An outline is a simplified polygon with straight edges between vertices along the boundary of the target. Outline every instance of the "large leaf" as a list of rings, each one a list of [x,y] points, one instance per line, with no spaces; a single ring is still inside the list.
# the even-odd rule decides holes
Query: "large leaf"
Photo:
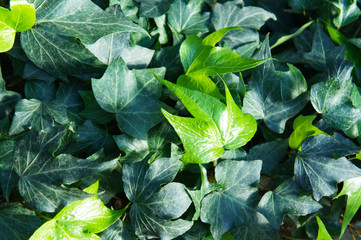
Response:
[[[134,240],[135,238],[134,234],[134,230],[133,230],[128,222],[124,222],[120,220],[118,220],[104,231],[100,234],[101,239],[106,240],[116,240],[120,239],[125,240]]]
[[[182,141],[186,154],[182,157],[182,161],[197,163],[205,163],[213,161],[220,157],[223,153],[223,148],[228,149],[238,148],[246,144],[253,136],[257,128],[255,119],[250,114],[243,114],[234,101],[226,85],[225,84],[226,94],[226,101],[227,105],[225,105],[217,99],[213,97],[198,91],[188,89],[159,78],[158,79],[179,98],[195,118],[188,118],[175,116],[163,110],[163,114],[175,129]]]
[[[296,115],[308,102],[308,95],[306,91],[304,79],[298,81],[288,80],[295,77],[295,75],[277,72],[272,61],[268,60],[265,64],[256,68],[253,72],[249,84],[252,88],[252,90],[247,92],[244,100],[243,111],[251,114],[257,119],[263,119],[268,128],[277,133],[283,133],[285,128],[286,121]],[[258,58],[262,59],[271,57],[268,39],[266,39],[259,50]],[[295,82],[291,86],[283,87],[283,83],[287,80]],[[292,71],[298,71],[295,67],[291,67]],[[303,78],[301,73],[296,75]]]
[[[301,146],[301,150],[298,154],[295,161],[294,172],[296,181],[313,195],[316,200],[318,200],[323,196],[331,196],[337,192],[337,183],[355,177],[361,176],[361,170],[358,168],[345,158],[346,156],[358,153],[360,149],[351,142],[340,135],[336,134],[332,136],[323,135],[317,135],[306,139]]]
[[[317,211],[323,206],[312,199],[311,195],[304,194],[304,190],[295,182],[292,180],[287,180],[277,187],[277,189],[272,192],[270,191],[265,194],[262,198],[258,205],[257,210],[263,214],[269,221],[272,225],[275,230],[277,230],[281,224],[283,219],[284,215],[288,214],[298,216],[306,215]]]
[[[112,113],[116,113],[116,117],[119,128],[123,130],[128,134],[134,137],[142,139],[146,138],[147,133],[149,129],[161,121],[162,117],[160,111],[160,106],[158,100],[161,94],[161,85],[152,74],[152,71],[164,77],[165,68],[150,69],[134,70],[130,71],[123,60],[119,57],[111,62],[101,79],[92,79],[92,86],[95,98],[99,104],[104,110]]]
[[[97,195],[83,200],[75,201],[61,210],[53,219],[45,223],[31,236],[30,240],[43,239],[65,239],[69,240],[76,239],[88,239],[101,240],[95,233],[99,233],[115,222],[124,212],[126,208],[122,210],[116,211],[107,208]],[[95,184],[84,190],[85,191],[92,194],[96,194],[98,190],[99,182],[96,182]]]
[[[20,32],[25,31],[31,28],[34,24],[36,20],[35,12],[35,8],[33,4],[30,4],[25,1],[10,1],[10,5],[11,11],[7,9],[0,7],[0,48],[0,52],[5,52],[11,49],[13,46],[15,39],[16,32]]]
[[[68,189],[59,185],[64,184],[70,184],[76,182],[82,178],[109,168],[116,163],[113,161],[101,163],[99,162],[76,158],[70,155],[64,154],[54,157],[53,154],[57,149],[66,131],[59,131],[46,129],[48,130],[39,132],[31,131],[23,140],[19,141],[14,150],[13,165],[19,180],[18,184],[20,193],[28,204],[40,210],[50,212],[55,211],[60,205],[64,205],[77,199],[86,197],[87,194],[76,189]]]
[[[0,144],[0,182],[2,190],[2,192],[6,200],[9,201],[9,196],[11,191],[16,185],[18,181],[18,179],[14,171],[14,166],[12,165],[14,146],[15,148],[15,141],[7,140],[9,141],[1,141]]]
[[[156,0],[150,1],[146,0],[142,0],[141,3],[139,11],[140,11],[140,16],[144,17],[153,18],[158,17],[166,13],[169,9],[170,5],[173,1],[174,0]]]
[[[75,1],[73,0],[57,1],[39,0],[27,0],[35,5],[37,19],[33,28],[21,35],[21,43],[25,52],[29,58],[34,64],[55,76],[65,79],[67,74],[93,73],[99,71],[100,63],[84,46],[75,39],[75,37],[86,43],[91,43],[104,36],[112,33],[121,32],[146,32],[142,28],[131,22],[125,19],[114,16],[104,11],[95,4],[88,0]]]
[[[346,208],[343,219],[342,223],[342,227],[340,236],[340,240],[343,235],[346,229],[350,223],[352,219],[360,207],[361,205],[361,177],[356,177],[358,178],[353,178],[345,181],[342,190],[337,196],[338,197],[345,195],[347,195],[347,201]]]
[[[12,203],[4,205],[0,208],[0,236],[2,239],[17,240],[29,239],[33,232],[41,225],[41,221],[35,214],[35,213],[25,208],[19,204]]]
[[[336,10],[337,10],[338,14],[333,20],[333,22],[337,28],[339,28],[349,24],[356,20],[361,14],[361,10],[358,8],[357,4],[357,0],[331,0],[330,3],[335,6]]]
[[[92,91],[79,91],[79,93],[84,103],[84,108],[79,114],[83,117],[92,121],[95,123],[100,124],[104,124],[108,123],[113,120],[114,116],[110,113],[103,110],[99,105],[96,100]]]
[[[132,225],[135,229],[136,235],[140,238],[158,237],[162,239],[172,239],[184,233],[191,228],[192,222],[186,221],[182,219],[178,219],[188,208],[191,202],[183,184],[173,182],[169,184],[175,177],[182,163],[176,158],[160,158],[155,161],[149,166],[146,160],[131,165],[125,164],[123,168],[123,179],[125,192],[129,200],[133,203],[130,212],[130,217]]]
[[[226,186],[211,193],[204,197],[201,204],[201,219],[203,222],[211,224],[211,233],[216,240],[220,239],[223,234],[231,229],[239,227],[243,225],[247,225],[247,222],[252,220],[254,216],[254,208],[259,198],[257,190],[257,186],[259,182],[261,166],[261,161],[223,161],[215,167],[215,177],[218,184],[223,184]]]

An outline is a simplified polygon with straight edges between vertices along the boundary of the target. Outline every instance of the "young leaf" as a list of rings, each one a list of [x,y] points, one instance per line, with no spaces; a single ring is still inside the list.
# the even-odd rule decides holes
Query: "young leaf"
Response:
[[[292,180],[287,180],[277,187],[277,189],[272,192],[270,191],[265,194],[262,198],[258,205],[257,210],[265,216],[269,221],[275,230],[279,228],[282,223],[284,215],[288,214],[297,216],[301,216],[309,214],[317,211],[323,206],[312,199],[311,195],[305,195],[303,189],[297,183]]]
[[[121,210],[115,211],[107,208],[97,196],[93,196],[83,200],[75,201],[61,210],[53,219],[43,224],[32,236],[29,240],[44,239],[65,239],[69,240],[74,239],[88,239],[101,240],[95,233],[98,233],[104,230],[116,221],[125,211],[127,207]],[[99,182],[96,183],[83,191],[85,191],[93,194],[97,193]]]
[[[316,127],[312,125],[312,121],[317,117],[316,115],[312,115],[308,116],[299,115],[294,121],[293,126],[294,131],[292,133],[289,139],[289,146],[294,149],[298,149],[306,138],[320,134],[327,134],[322,131]]]
[[[152,70],[163,77],[166,69],[162,68],[135,70],[130,71],[120,56],[111,62],[101,79],[92,79],[92,86],[95,98],[101,107],[108,112],[115,113],[119,128],[124,130],[128,134],[136,138],[145,139],[149,129],[159,123],[162,119],[158,99],[161,94],[161,86],[152,74]]]
[[[226,232],[242,225],[247,225],[247,221],[251,221],[254,216],[254,206],[258,200],[257,186],[259,182],[261,166],[261,161],[223,161],[215,167],[215,177],[218,184],[224,184],[225,187],[217,190],[205,196],[202,201],[201,206],[201,219],[203,222],[211,224],[211,233],[216,240],[221,239],[221,236]]]
[[[22,32],[27,30],[31,28],[34,24],[36,20],[35,8],[34,5],[29,3],[25,1],[19,1],[11,0],[10,5],[11,11],[7,9],[0,7],[0,19],[1,17],[0,24],[0,52],[5,52],[9,50],[13,47],[15,39],[16,32]]]
[[[318,233],[317,240],[332,240],[332,238],[328,232],[326,228],[321,219],[317,216],[316,217],[319,228]]]
[[[195,118],[187,118],[175,116],[162,109],[164,115],[174,128],[182,140],[186,153],[182,158],[182,162],[205,163],[213,161],[220,157],[223,153],[223,148],[228,149],[238,148],[246,144],[253,136],[257,128],[256,120],[250,114],[243,114],[234,101],[226,85],[225,84],[226,94],[226,99],[227,105],[225,105],[215,98],[201,92],[182,87],[157,77],[159,81],[174,93],[181,100],[188,110]]]
[[[337,192],[336,184],[348,179],[361,176],[361,170],[358,168],[345,158],[346,156],[358,153],[361,150],[353,144],[350,140],[346,139],[340,135],[336,134],[332,136],[323,135],[317,135],[306,139],[301,146],[301,150],[297,156],[295,162],[294,171],[296,182],[298,183],[310,192],[317,201],[323,196],[331,196]]]
[[[345,181],[344,180],[344,184],[342,190],[336,197],[341,197],[339,196],[347,195],[347,198],[346,211],[345,211],[342,223],[341,233],[339,238],[341,239],[347,227],[358,210],[360,208],[361,204],[361,176],[356,178],[349,179]]]
[[[183,184],[173,182],[168,183],[174,179],[182,163],[176,158],[160,158],[149,165],[147,160],[130,165],[126,164],[123,167],[123,173],[124,191],[129,200],[133,203],[131,207],[130,214],[131,223],[135,230],[136,235],[140,238],[158,237],[164,239],[172,239],[181,235],[191,228],[193,223],[182,219],[178,219],[188,208],[191,204],[191,200],[186,192]],[[160,186],[166,184],[163,188]]]

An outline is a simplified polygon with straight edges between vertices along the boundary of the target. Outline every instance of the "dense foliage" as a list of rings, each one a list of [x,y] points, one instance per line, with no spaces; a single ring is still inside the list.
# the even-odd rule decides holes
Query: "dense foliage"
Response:
[[[360,0],[116,0],[0,0],[0,29],[1,75],[0,83],[0,239],[106,239],[241,239],[248,240],[287,239],[354,239],[361,236],[360,212],[361,200],[361,22]]]

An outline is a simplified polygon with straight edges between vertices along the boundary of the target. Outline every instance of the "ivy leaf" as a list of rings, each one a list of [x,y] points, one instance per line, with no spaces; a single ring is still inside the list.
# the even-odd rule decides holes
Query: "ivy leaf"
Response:
[[[94,122],[95,123],[100,124],[104,124],[108,123],[114,119],[112,118],[114,118],[112,114],[103,110],[99,105],[96,100],[92,91],[84,91],[79,91],[79,93],[83,101],[85,106],[83,110],[79,113],[80,115],[81,116]]]
[[[169,9],[170,5],[173,1],[174,0],[158,0],[152,1],[145,0],[141,1],[139,12],[141,17],[155,18],[160,16],[166,13]]]
[[[0,182],[2,190],[3,193],[6,200],[9,201],[9,196],[11,191],[16,185],[18,181],[18,179],[14,171],[14,166],[12,166],[13,153],[15,145],[15,141],[7,140],[9,141],[1,141],[0,148]]]
[[[208,32],[208,24],[210,13],[206,12],[201,14],[201,7],[202,1],[194,0],[190,0],[188,3],[184,0],[175,0],[170,6],[168,13],[167,13],[169,25],[173,31],[177,34],[182,34],[186,35],[203,33]]]
[[[45,223],[31,236],[30,240],[43,239],[45,238],[50,239],[90,239],[99,240],[100,238],[94,233],[99,233],[115,222],[125,211],[127,207],[123,210],[115,211],[107,208],[97,195],[83,200],[75,201],[61,210],[53,219]],[[83,191],[90,192],[88,193],[96,194],[98,190],[99,182],[97,182]]]
[[[175,116],[162,109],[164,115],[174,128],[181,139],[186,152],[186,154],[182,157],[182,161],[196,163],[205,163],[213,161],[220,157],[223,153],[224,149],[231,149],[238,148],[246,144],[253,136],[257,128],[256,120],[250,114],[243,114],[234,101],[226,85],[225,84],[226,94],[226,99],[227,105],[225,105],[217,99],[213,97],[198,91],[188,89],[177,85],[157,77],[159,81],[169,89],[181,100],[188,110],[195,118],[188,118]]]
[[[30,4],[25,1],[17,1],[11,0],[10,5],[11,11],[7,9],[0,7],[0,14],[1,18],[0,23],[0,52],[5,52],[11,49],[13,46],[15,39],[16,32],[22,32],[27,30],[31,28],[34,24],[36,20],[35,8],[33,4]]]
[[[2,205],[0,209],[0,237],[3,239],[8,239],[19,240],[28,239],[31,235],[41,224],[41,222],[34,212],[24,208],[20,204],[14,203]]]
[[[353,105],[350,95],[353,86],[352,79],[350,79],[343,81],[333,78],[335,79],[330,79],[324,82],[321,82],[313,85],[311,91],[311,102],[316,111],[322,114],[323,119],[331,126],[341,130],[346,131],[356,124],[361,117],[361,111]],[[354,135],[358,136],[359,132]]]
[[[94,43],[85,45],[99,60],[105,64],[109,65],[111,61],[119,57],[120,56],[126,63],[129,68],[137,68],[139,69],[146,68],[149,64],[154,54],[154,50],[153,50],[137,45],[132,46],[130,40],[130,33],[115,33],[113,34],[107,35],[99,39]]]
[[[78,38],[84,43],[92,43],[104,36],[112,33],[121,32],[142,32],[146,33],[144,29],[133,23],[125,19],[120,18],[104,11],[91,1],[87,0],[46,1],[44,0],[38,1],[28,0],[35,4],[37,20],[33,28],[25,32],[21,36],[21,43],[26,54],[31,61],[37,66],[51,74],[66,80],[68,74],[92,73],[100,71],[103,67],[101,63],[79,42],[74,38]],[[49,8],[54,10],[49,12]]]
[[[333,0],[329,2],[336,7],[336,11],[337,9],[338,15],[333,20],[333,22],[337,28],[339,28],[347,25],[358,19],[358,18],[361,14],[361,10],[358,8],[357,4],[357,0]]]
[[[337,192],[336,184],[348,179],[360,176],[361,174],[361,170],[354,165],[344,157],[346,156],[358,153],[360,149],[354,145],[351,141],[344,138],[340,135],[336,134],[334,136],[318,135],[306,139],[301,146],[301,150],[298,154],[295,161],[294,171],[296,182],[312,193],[312,194],[317,201],[323,196],[331,196]]]
[[[361,204],[361,176],[356,178],[349,179],[345,181],[344,182],[342,190],[336,197],[341,197],[339,196],[347,195],[347,199],[346,210],[343,218],[341,231],[340,238],[341,239],[347,227],[358,210],[360,208]]]
[[[145,139],[149,129],[159,123],[162,119],[160,112],[160,106],[158,99],[161,94],[161,86],[152,74],[152,70],[163,77],[166,69],[162,68],[135,70],[130,71],[123,60],[119,57],[111,62],[101,79],[92,79],[92,86],[95,98],[101,107],[108,112],[115,113],[119,128],[124,130],[127,134],[140,139]]]
[[[129,200],[133,203],[130,212],[130,217],[132,225],[135,229],[136,235],[140,238],[158,237],[164,239],[172,239],[181,235],[191,228],[193,223],[182,219],[177,219],[190,207],[191,201],[185,189],[184,185],[174,182],[170,183],[175,177],[181,166],[181,162],[176,158],[160,158],[148,165],[147,160],[130,165],[126,164],[123,167],[123,174],[124,190]],[[163,188],[160,186],[166,184]]]
[[[294,149],[298,149],[306,138],[320,134],[327,134],[322,131],[313,125],[312,126],[312,121],[317,117],[316,115],[312,115],[308,116],[299,115],[294,121],[293,126],[294,131],[292,133],[289,139],[289,146]]]
[[[12,91],[7,91],[5,87],[5,82],[3,79],[1,72],[1,67],[0,69],[0,119],[2,119],[6,117],[13,108],[17,102],[21,99],[21,95],[19,93]]]
[[[282,223],[283,216],[287,214],[298,216],[303,216],[317,211],[322,208],[322,205],[313,200],[311,196],[304,194],[304,190],[295,182],[292,180],[287,180],[278,186],[276,190],[267,192],[262,198],[258,205],[257,210],[265,216],[269,221],[275,230],[279,228]]]
[[[100,234],[101,239],[112,240],[116,240],[120,239],[125,240],[133,240],[137,237],[134,236],[134,230],[133,230],[128,222],[124,222],[120,220],[117,220],[117,221]]]
[[[29,205],[33,206],[42,211],[51,212],[55,211],[60,205],[68,203],[76,199],[87,197],[87,194],[76,189],[68,189],[60,186],[60,184],[71,184],[79,180],[84,177],[88,176],[112,167],[117,160],[101,163],[84,159],[79,159],[67,154],[62,154],[56,157],[53,154],[59,146],[66,131],[59,131],[55,130],[42,131],[38,134],[32,130],[23,140],[20,140],[14,150],[13,168],[18,176],[18,181],[19,191],[21,195]]]
[[[60,124],[65,124],[69,122],[66,111],[63,107],[57,105],[50,101],[40,101],[36,99],[32,99],[28,100],[26,99],[22,99],[16,104],[15,109],[14,119],[13,119],[9,133],[11,135],[19,134],[29,128],[31,128],[40,131],[45,129],[54,125],[54,121]]]
[[[288,3],[291,8],[296,9],[296,10],[301,12],[312,9],[315,9],[319,7],[319,1],[309,0],[287,0]]]
[[[287,89],[281,87],[282,83],[291,78],[294,77],[293,74],[282,74],[281,78],[280,72],[276,72],[273,62],[271,60],[267,60],[263,65],[254,69],[249,84],[252,90],[247,92],[244,99],[244,104],[242,110],[246,113],[250,113],[257,119],[263,119],[268,128],[277,133],[283,133],[285,128],[286,121],[296,115],[308,102],[308,94],[306,91],[305,84],[302,80],[292,85],[292,89],[285,90]],[[271,57],[268,39],[266,39],[263,43],[259,51],[258,56],[259,59],[263,59]],[[286,95],[292,96],[294,99],[289,99]],[[295,68],[293,67],[293,71],[298,71]],[[287,94],[283,93],[286,90]],[[303,89],[300,92],[299,89]]]
[[[247,225],[246,223],[252,219],[254,210],[254,207],[258,200],[257,186],[260,178],[261,165],[261,161],[223,161],[215,167],[215,177],[218,184],[224,184],[225,187],[209,194],[203,198],[201,206],[201,219],[203,222],[211,224],[211,233],[216,240],[221,239],[221,236],[226,232],[242,225]]]
[[[321,219],[317,216],[316,217],[319,228],[318,233],[317,240],[331,240],[333,239],[328,232],[326,228]]]

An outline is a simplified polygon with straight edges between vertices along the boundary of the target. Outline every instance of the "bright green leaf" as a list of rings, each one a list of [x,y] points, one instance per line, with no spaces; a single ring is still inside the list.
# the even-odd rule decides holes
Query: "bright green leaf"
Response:
[[[75,201],[61,210],[53,219],[43,224],[32,236],[29,240],[44,239],[67,239],[71,240],[76,239],[94,239],[101,240],[95,233],[99,233],[115,222],[125,211],[127,207],[122,210],[116,211],[107,208],[97,195],[83,200]],[[94,185],[84,190],[93,194],[97,193],[99,183],[97,181]]]
[[[252,116],[248,114],[244,114],[235,103],[226,85],[225,84],[226,94],[226,99],[227,105],[225,105],[217,99],[213,97],[198,91],[188,89],[159,78],[157,79],[170,90],[181,100],[188,110],[195,118],[187,118],[175,116],[163,110],[162,111],[167,119],[175,129],[182,141],[186,152],[182,159],[184,162],[205,163],[213,161],[220,157],[223,153],[223,148],[230,149],[238,148],[246,144],[253,136],[257,128],[256,122]]]
[[[289,146],[294,149],[298,149],[306,138],[320,134],[327,134],[320,130],[316,127],[312,125],[313,120],[317,117],[316,115],[312,115],[308,116],[299,115],[294,121],[293,126],[294,131],[292,133],[289,139]]]
[[[336,197],[341,197],[339,196],[347,195],[347,201],[346,208],[343,219],[342,223],[342,227],[340,236],[340,240],[352,219],[360,207],[361,205],[361,177],[360,177],[349,179],[345,181],[344,182],[342,190]]]
[[[321,219],[317,216],[316,217],[319,228],[317,239],[318,240],[332,240],[332,238],[328,232],[326,228]]]

